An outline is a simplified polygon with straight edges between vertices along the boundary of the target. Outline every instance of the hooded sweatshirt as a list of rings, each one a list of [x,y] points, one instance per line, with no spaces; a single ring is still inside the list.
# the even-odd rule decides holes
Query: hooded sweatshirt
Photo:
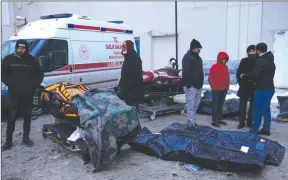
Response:
[[[256,66],[254,70],[250,73],[248,74],[244,74],[242,78],[245,80],[251,79],[255,81],[256,86],[256,90],[273,90],[275,89],[274,84],[274,78],[276,67],[274,61],[274,57],[271,51],[268,52],[262,55],[256,59]]]
[[[212,90],[228,90],[230,85],[230,77],[227,65],[222,63],[223,58],[224,59],[228,59],[227,60],[226,64],[228,62],[229,58],[228,54],[225,52],[219,52],[217,58],[217,63],[212,66],[209,73],[209,77],[208,80]]]
[[[18,47],[26,47],[26,53],[24,56],[20,56],[16,53],[11,55],[6,56],[2,64],[1,68],[2,82],[8,86],[8,92],[12,95],[19,98],[24,97],[33,97],[36,90],[40,85],[44,77],[44,73],[41,70],[38,60],[36,58],[29,54],[29,48],[28,43],[24,40],[17,40],[15,47],[15,52]]]

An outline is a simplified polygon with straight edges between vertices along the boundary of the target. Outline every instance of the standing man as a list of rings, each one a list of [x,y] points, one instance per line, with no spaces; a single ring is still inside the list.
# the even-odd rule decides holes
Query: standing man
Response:
[[[119,83],[120,91],[120,98],[124,100],[125,101],[127,105],[136,107],[136,108],[139,112],[139,104],[143,102],[144,98],[144,93],[143,76],[142,63],[141,59],[134,49],[134,44],[132,41],[128,40],[123,43],[122,48],[122,55],[124,56],[124,60],[121,72],[121,78]]]
[[[202,48],[201,44],[197,41],[198,40],[193,39],[190,44],[190,48],[186,54],[184,56],[182,62],[182,68],[183,82],[187,105],[187,112],[188,122],[187,124],[195,125],[196,113],[197,110],[201,99],[201,95],[204,78],[202,60],[199,54]]]
[[[5,58],[2,64],[1,70],[2,78],[2,82],[8,87],[9,105],[10,106],[9,119],[7,123],[6,137],[6,141],[1,150],[3,151],[12,148],[13,144],[12,145],[13,134],[15,127],[15,123],[19,113],[21,107],[23,108],[24,118],[24,122],[23,127],[24,131],[23,136],[23,143],[31,148],[34,144],[29,138],[30,129],[31,121],[31,112],[33,104],[33,97],[35,93],[37,88],[39,88],[44,76],[38,61],[36,58],[29,54],[29,50],[28,43],[24,40],[17,40],[15,48],[15,54],[9,55]]]
[[[256,45],[256,52],[258,57],[256,61],[256,67],[251,73],[239,75],[241,79],[246,80],[251,79],[255,81],[256,86],[254,95],[254,99],[253,112],[254,120],[251,131],[253,133],[257,133],[261,135],[270,135],[271,117],[271,113],[270,106],[271,100],[275,92],[274,82],[274,78],[276,67],[274,61],[274,57],[271,51],[267,52],[267,45],[264,43],[260,43]],[[258,132],[260,126],[262,121],[262,116],[264,116],[264,124],[262,129]]]
[[[238,129],[244,128],[246,124],[248,126],[246,127],[251,127],[253,122],[252,110],[253,106],[254,96],[255,84],[253,80],[249,79],[247,80],[239,78],[241,74],[246,74],[251,73],[254,69],[255,68],[256,54],[255,45],[250,45],[247,49],[247,57],[243,58],[241,61],[236,74],[237,77],[237,81],[239,85],[239,89],[237,94],[240,98],[240,103],[239,122]],[[250,102],[248,114],[248,118],[246,123],[245,125],[246,117],[246,113],[247,103],[250,98]]]

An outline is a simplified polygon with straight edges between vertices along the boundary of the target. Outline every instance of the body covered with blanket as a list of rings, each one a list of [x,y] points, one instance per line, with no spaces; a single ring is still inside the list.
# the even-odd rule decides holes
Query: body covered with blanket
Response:
[[[94,89],[87,91],[83,94],[78,94],[71,98],[71,102],[77,105],[80,116],[80,125],[84,130],[84,137],[88,147],[91,160],[96,170],[99,170],[110,164],[115,158],[118,152],[118,148],[120,148],[118,142],[118,138],[125,136],[140,126],[140,125],[136,108],[126,105],[123,101],[119,99],[115,92],[108,90],[103,90]]]

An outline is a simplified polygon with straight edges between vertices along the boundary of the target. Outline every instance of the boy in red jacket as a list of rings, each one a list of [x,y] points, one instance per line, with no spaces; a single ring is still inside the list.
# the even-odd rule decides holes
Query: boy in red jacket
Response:
[[[219,127],[220,127],[220,124],[225,125],[227,125],[227,123],[221,120],[222,111],[225,100],[226,95],[230,85],[230,77],[226,63],[228,62],[229,58],[228,54],[225,52],[219,52],[217,58],[217,63],[215,64],[211,67],[208,80],[212,90],[212,99],[213,97],[212,104],[212,126]]]

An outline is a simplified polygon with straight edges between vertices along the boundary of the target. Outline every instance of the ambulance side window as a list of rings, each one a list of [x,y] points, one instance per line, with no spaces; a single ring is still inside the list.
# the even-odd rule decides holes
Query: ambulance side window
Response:
[[[68,44],[66,40],[61,40],[51,39],[53,40],[49,40],[49,41],[42,51],[40,55],[41,56],[46,56],[51,61],[50,66],[51,64],[51,68],[47,71],[50,72],[56,70],[68,65]]]

